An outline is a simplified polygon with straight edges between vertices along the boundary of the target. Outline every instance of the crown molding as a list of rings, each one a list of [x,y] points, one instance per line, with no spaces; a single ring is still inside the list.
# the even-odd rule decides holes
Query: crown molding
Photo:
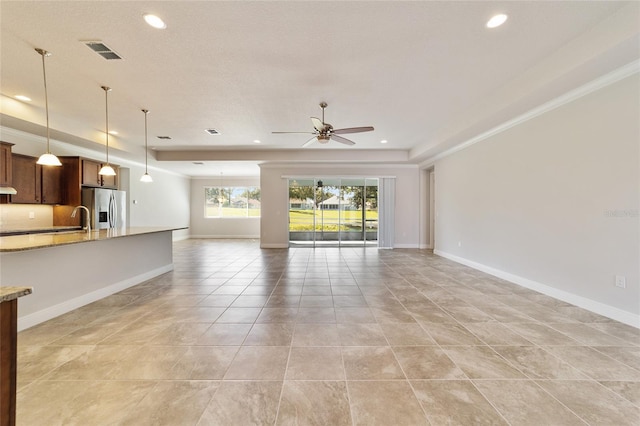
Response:
[[[640,60],[636,60],[607,74],[547,102],[497,126],[470,139],[425,160],[420,163],[420,168],[425,168],[432,167],[436,161],[442,159],[507,130],[578,99],[603,88],[640,72]]]

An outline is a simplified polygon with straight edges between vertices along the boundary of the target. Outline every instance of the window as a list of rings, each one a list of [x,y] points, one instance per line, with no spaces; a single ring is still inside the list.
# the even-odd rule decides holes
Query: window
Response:
[[[205,187],[205,218],[233,217],[260,217],[260,187]]]

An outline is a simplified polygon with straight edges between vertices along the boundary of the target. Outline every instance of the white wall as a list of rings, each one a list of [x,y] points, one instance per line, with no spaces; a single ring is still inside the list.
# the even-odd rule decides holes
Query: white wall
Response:
[[[156,170],[149,169],[149,173],[154,181],[150,183],[140,182],[140,178],[144,173],[144,167],[129,164],[129,185],[126,189],[129,203],[129,210],[130,226],[135,227],[144,226],[181,227],[190,227],[190,178]],[[173,231],[173,240],[189,238],[190,230]]]
[[[205,218],[204,214],[205,192],[204,188],[210,186],[219,186],[223,184],[226,186],[260,186],[260,177],[238,177],[222,176],[224,177],[206,178],[193,178],[191,181],[191,238],[260,238],[260,217],[242,218]]]
[[[640,91],[638,74],[634,75],[502,132],[436,162],[435,167],[436,189],[436,252],[602,314],[638,326],[640,310],[639,265],[639,200]],[[616,287],[613,282],[616,275],[626,276],[626,289]]]
[[[304,164],[300,165],[278,164],[262,164],[260,181],[262,202],[261,233],[261,248],[279,248],[288,247],[288,180],[282,176],[346,177],[350,176],[367,177],[396,176],[395,236],[395,248],[417,248],[419,244],[420,172],[417,166],[373,165],[343,164]]]

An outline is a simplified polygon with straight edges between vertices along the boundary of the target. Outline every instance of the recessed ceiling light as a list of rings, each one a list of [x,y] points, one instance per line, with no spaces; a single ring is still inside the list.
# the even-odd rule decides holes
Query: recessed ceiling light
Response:
[[[114,135],[118,135],[118,133],[119,132],[115,131],[111,130],[113,131],[109,131],[109,134]]]
[[[253,141],[254,143],[259,144],[261,143],[261,141],[256,139],[256,140]]]
[[[26,96],[22,95],[16,95],[15,98],[21,101],[30,102],[32,99]]]
[[[487,29],[488,28],[495,28],[505,23],[507,19],[508,18],[506,14],[498,14],[491,17],[491,18],[486,24]]]
[[[381,140],[380,142],[381,144],[385,144],[389,142],[386,140]]]
[[[146,14],[145,16],[144,14],[144,19],[147,23],[149,25],[157,29],[164,29],[166,28],[166,24],[162,21],[162,19],[155,15],[151,14]]]

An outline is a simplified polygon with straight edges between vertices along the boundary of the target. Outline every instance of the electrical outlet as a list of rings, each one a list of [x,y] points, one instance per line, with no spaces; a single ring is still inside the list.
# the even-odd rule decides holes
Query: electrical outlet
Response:
[[[458,241],[458,247],[461,247],[462,245],[461,241]]]
[[[615,283],[616,287],[622,288],[626,288],[626,278],[627,277],[615,275]]]
[[[29,212],[29,219],[35,219],[35,212]]]

